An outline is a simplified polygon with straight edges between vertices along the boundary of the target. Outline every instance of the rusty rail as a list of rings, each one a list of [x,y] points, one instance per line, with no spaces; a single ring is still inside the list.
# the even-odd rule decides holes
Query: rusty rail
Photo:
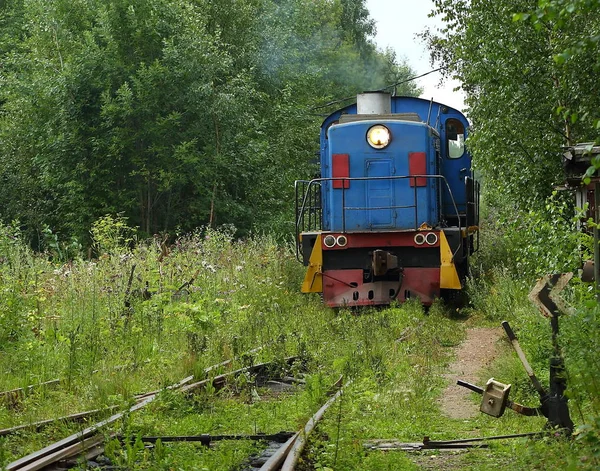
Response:
[[[24,430],[32,428],[38,430],[47,425],[60,421],[80,422],[92,416],[102,414],[100,413],[111,411],[117,408],[119,406],[112,406],[106,408],[90,410],[69,415],[35,422],[16,426],[4,429],[0,429],[0,436],[6,436]]]
[[[113,423],[121,418],[126,414],[134,412],[144,407],[156,399],[157,395],[153,395],[136,404],[125,411],[118,413],[79,432],[71,435],[42,449],[25,456],[7,465],[5,471],[24,470],[30,471],[42,469],[46,466],[63,458],[61,451],[83,442],[94,435],[102,428]],[[55,457],[53,460],[49,457]]]
[[[24,395],[29,393],[36,389],[49,386],[53,386],[59,384],[61,380],[59,379],[55,379],[37,384],[31,385],[21,388],[17,388],[12,390],[0,392],[0,402],[9,402],[7,403],[15,402],[23,397]]]
[[[105,438],[96,436],[98,431],[120,419],[124,416],[143,408],[155,400],[162,389],[137,397],[138,402],[129,408],[82,430],[42,449],[31,453],[5,466],[5,471],[35,471],[43,469],[59,460],[79,454],[102,443]],[[268,362],[243,368],[205,380],[190,384],[194,376],[189,376],[165,389],[175,390],[187,393],[205,387],[209,384],[218,389],[224,386],[229,377],[235,377],[244,373],[256,373],[264,370],[273,362]],[[228,361],[205,369],[206,374],[223,365],[232,362]],[[297,357],[286,357],[286,363],[291,364]]]
[[[26,395],[32,393],[34,390],[51,386],[56,386],[67,379],[54,378],[54,379],[35,384],[0,392],[0,402],[15,403]],[[120,371],[133,368],[136,368],[141,365],[148,363],[150,360],[146,360],[139,365],[135,363],[131,365],[119,365],[109,369],[115,371]],[[90,372],[92,375],[97,374],[103,370],[97,369]],[[252,353],[259,350],[263,347],[258,348],[247,353]]]
[[[393,439],[389,439],[371,440],[365,443],[364,447],[369,450],[391,450],[414,451],[433,449],[451,449],[474,448],[488,448],[487,441],[502,440],[520,438],[538,438],[548,436],[548,432],[529,432],[525,433],[504,435],[447,440],[443,440],[435,441],[426,436],[421,443],[417,442],[404,443]]]
[[[340,397],[343,392],[342,382],[343,378],[342,376],[334,383],[333,387],[338,389],[334,395],[310,418],[303,429],[295,434],[286,442],[280,448],[280,449],[267,460],[260,469],[260,471],[293,471],[295,468],[307,442],[308,437],[321,419],[328,408]],[[347,382],[346,386],[351,384]]]
[[[339,389],[337,393],[326,402],[309,420],[303,430],[303,433],[298,433],[296,438],[287,455],[286,459],[281,468],[281,471],[293,471],[298,463],[300,456],[306,445],[308,437],[315,427],[318,421],[320,421],[326,411],[340,396],[343,390]]]
[[[92,416],[111,411],[119,406],[110,406],[103,408],[80,412],[68,415],[39,421],[15,426],[10,428],[0,429],[0,436],[10,435],[30,428],[38,430],[45,426],[59,421],[70,422],[80,422]],[[61,381],[57,379],[46,382],[0,393],[0,398],[7,396],[13,393],[22,394],[27,390],[32,390],[38,387],[57,384]],[[195,378],[192,376],[188,376],[177,383],[164,388],[170,390],[177,390],[190,382]],[[231,359],[206,368],[203,373],[208,374],[215,370],[226,366],[232,363],[235,359]],[[135,395],[134,398],[138,402],[152,395],[157,394],[163,390],[158,389],[156,390]],[[259,352],[264,347],[258,347],[243,354],[246,355]],[[125,368],[123,365],[115,368],[118,369]],[[92,374],[99,372],[99,370],[94,370]],[[301,380],[294,379],[294,381],[301,382]]]

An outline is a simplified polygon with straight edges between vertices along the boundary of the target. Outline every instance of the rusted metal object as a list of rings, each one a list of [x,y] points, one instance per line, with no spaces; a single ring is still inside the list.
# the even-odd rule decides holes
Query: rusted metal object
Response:
[[[519,343],[515,334],[507,321],[503,321],[502,325],[513,347],[516,352],[534,387],[541,397],[545,396],[546,392],[539,381],[528,361]]]
[[[131,268],[130,273],[124,298],[124,305],[126,310],[126,314],[130,314],[131,306],[131,288],[135,270],[137,264],[133,264]]]
[[[573,309],[560,297],[560,293],[572,278],[572,273],[548,275],[541,280],[530,294],[530,299],[536,303],[544,315],[550,318],[554,354],[550,361],[550,390],[548,394],[541,394],[541,409],[550,426],[566,430],[568,434],[572,433],[575,424],[571,420],[568,405],[568,398],[565,393],[567,387],[564,361],[558,340],[559,330],[559,318],[561,314],[573,314]],[[595,185],[598,191],[596,195],[600,198],[600,183]],[[600,250],[596,237],[596,251]],[[545,285],[540,289],[538,288],[545,279]],[[596,283],[600,282],[600,277],[596,276]],[[600,301],[600,290],[596,295]],[[594,267],[597,274],[598,267]]]
[[[343,392],[343,388],[340,388],[309,420],[302,431],[298,433],[297,437],[290,449],[284,462],[281,467],[281,471],[293,471],[296,466],[310,434],[314,429],[317,423],[321,419],[328,408],[340,397]],[[341,386],[343,378],[342,377],[334,384],[338,384]]]
[[[587,205],[587,212],[577,223],[578,230],[589,232],[589,227],[585,222],[591,218],[595,223],[592,228],[594,243],[594,263],[591,267],[592,273],[586,273],[586,281],[595,281],[596,299],[600,303],[600,233],[598,223],[600,223],[600,178],[597,168],[592,174],[588,173],[593,166],[592,162],[600,156],[600,146],[596,146],[592,143],[580,143],[565,148],[563,160],[566,180],[566,189],[571,189],[575,191],[576,208],[583,208]],[[589,179],[586,184],[586,177]]]
[[[582,269],[581,280],[584,282],[594,282],[595,280],[595,264],[593,260],[586,260],[583,265]]]
[[[507,405],[509,392],[510,392],[511,384],[506,385],[491,378],[487,383],[483,392],[482,403],[481,401],[480,411],[486,414],[497,418],[502,416]]]
[[[157,396],[153,395],[136,404],[127,410],[114,415],[75,434],[69,436],[53,444],[10,463],[6,466],[5,471],[41,469],[48,464],[54,462],[63,457],[60,453],[60,451],[79,443],[95,435],[99,430],[108,425],[113,423],[121,418],[126,414],[134,412],[144,407],[153,401]],[[44,463],[43,467],[35,467],[37,463]],[[54,460],[46,460],[51,456],[56,457]]]
[[[337,399],[341,394],[341,389],[321,407],[317,413],[309,420],[304,428],[304,431],[298,435],[287,456],[281,468],[281,471],[293,471],[307,442],[308,437],[315,427],[317,422],[321,419],[325,412]]]
[[[52,386],[56,385],[60,383],[60,379],[54,379],[48,381],[37,384],[31,385],[21,388],[17,388],[12,390],[0,392],[0,402],[3,402],[9,405],[14,405],[26,395],[32,392],[36,389],[44,387]]]
[[[139,401],[157,394],[164,390],[177,390],[181,388],[192,381],[193,381],[194,377],[192,374],[176,383],[167,387],[163,389],[159,389],[149,392],[139,394],[134,396],[135,399]]]
[[[155,400],[158,396],[159,391],[138,397],[139,402],[123,412],[120,412],[77,433],[69,436],[49,446],[25,456],[7,465],[4,471],[34,471],[42,469],[59,460],[72,455],[65,450],[76,450],[76,445],[83,443],[94,443],[89,446],[96,446],[103,441],[104,437],[96,437],[98,431],[120,419],[124,416],[143,408]],[[188,392],[205,386],[212,382],[213,386],[219,387],[225,384],[228,377],[247,372],[254,372],[263,370],[272,363],[262,363],[262,364],[240,369],[211,379],[189,384],[193,377],[188,377],[175,384],[164,389],[174,389],[184,392]],[[297,357],[290,357],[285,360],[291,364]],[[73,453],[77,454],[88,449],[83,448]],[[98,443],[94,440],[98,438]]]
[[[261,440],[282,443],[281,447],[267,459],[260,469],[262,471],[268,471],[283,470],[293,471],[304,448],[308,436],[314,429],[317,423],[323,416],[325,412],[335,401],[342,393],[341,385],[344,377],[340,377],[334,384],[332,388],[338,388],[337,392],[322,406],[316,414],[311,417],[302,431],[297,433],[285,432],[279,432],[278,434],[270,435],[261,434],[255,435],[208,435],[186,436],[142,437],[141,441],[154,443],[160,439],[163,442],[185,441],[190,442],[199,442],[206,446],[210,446],[211,441],[228,440]],[[198,382],[196,388],[205,386],[205,382]],[[249,368],[245,368],[229,374],[229,375],[238,373]],[[260,369],[264,364],[253,367]]]
[[[532,383],[540,397],[540,407],[535,409],[515,404],[508,400],[509,387],[491,379],[488,383],[485,391],[477,386],[459,380],[458,384],[484,396],[480,411],[499,418],[503,413],[506,406],[520,413],[526,415],[536,415],[540,413],[547,418],[550,427],[562,429],[568,434],[572,433],[574,425],[570,417],[568,406],[568,398],[565,394],[566,388],[566,375],[564,369],[564,362],[558,342],[558,320],[562,309],[561,304],[552,299],[550,286],[556,286],[557,293],[561,291],[573,275],[570,273],[565,275],[553,275],[549,284],[547,280],[539,283],[529,296],[539,301],[538,306],[543,307],[542,311],[543,315],[549,315],[552,329],[552,341],[554,349],[554,355],[550,360],[550,381],[549,392],[542,386],[526,358],[513,331],[508,322],[504,321],[502,325]]]
[[[229,359],[217,364],[207,367],[204,371],[204,375],[208,375],[212,372],[219,369],[227,366],[231,364],[235,359]],[[188,384],[194,380],[194,376],[192,375],[183,379],[177,383],[164,389],[178,389]],[[151,395],[159,393],[161,389],[156,390],[136,395],[135,398],[138,400],[142,399]],[[244,354],[240,356],[247,356],[261,351],[265,347],[261,346],[244,353]]]
[[[560,297],[561,290],[562,292],[573,276],[572,272],[548,275],[538,280],[535,286],[529,294],[529,298],[539,309],[541,314],[545,317],[551,318],[562,313],[572,313],[573,309]]]
[[[300,456],[304,448],[308,436],[312,431],[325,412],[342,393],[343,389],[341,387],[344,377],[340,377],[334,384],[330,390],[338,389],[332,397],[320,408],[318,412],[311,417],[304,428],[304,429],[296,433],[287,440],[276,452],[271,455],[259,469],[261,471],[282,471],[286,470],[290,471],[294,470]]]
[[[453,449],[476,448],[487,448],[486,441],[501,440],[528,437],[535,438],[547,435],[547,433],[541,432],[528,433],[504,435],[485,437],[470,438],[450,440],[436,441],[430,440],[428,436],[424,437],[422,443],[405,443],[395,440],[373,440],[364,444],[364,447],[370,450],[389,450],[418,451],[432,449]]]
[[[104,441],[104,436],[92,436],[58,450],[20,468],[20,471],[36,471],[41,470],[54,463],[60,460],[74,456],[90,449],[91,448],[96,446]]]
[[[440,446],[431,445],[418,442],[412,442],[384,441],[377,444],[371,443],[365,444],[365,448],[372,450],[378,450],[382,451],[391,450],[397,450],[410,452],[415,451],[420,451],[428,449],[456,449],[479,448],[487,448],[488,444],[456,444]]]
[[[239,369],[231,372],[216,376],[211,379],[206,379],[195,383],[183,385],[179,390],[184,393],[191,393],[191,392],[199,389],[203,389],[210,384],[214,387],[218,389],[222,388],[230,377],[234,377],[246,373],[256,374],[265,371],[273,362],[267,362]],[[285,358],[285,362],[290,365],[297,360],[297,356],[293,356]]]
[[[292,432],[282,432],[284,431],[274,434],[237,435],[216,435],[206,434],[186,436],[155,436],[141,437],[140,440],[145,443],[155,443],[159,440],[164,443],[171,442],[198,442],[207,447],[213,442],[218,441],[224,441],[228,440],[235,441],[243,440],[262,441],[272,441],[282,443],[284,443],[296,434]],[[121,441],[125,440],[123,436],[117,436],[116,438]]]
[[[260,471],[276,471],[280,470],[281,466],[288,455],[295,442],[299,436],[301,432],[297,432],[284,443],[265,463],[261,466]]]
[[[70,422],[81,422],[88,418],[102,413],[111,411],[117,408],[116,406],[105,408],[92,410],[55,418],[17,426],[0,430],[0,436],[4,436],[13,434],[22,430],[31,429],[39,430],[45,426],[59,421]]]
[[[390,270],[398,269],[398,258],[394,255],[387,251],[383,250],[374,250],[372,256],[372,268],[374,276],[385,276]]]
[[[535,416],[542,415],[540,408],[535,408],[527,407],[512,401],[507,398],[506,401],[506,407],[522,415],[529,416]],[[476,393],[483,395],[484,393],[484,389],[476,385],[467,382],[462,380],[458,380],[457,385],[467,388]]]

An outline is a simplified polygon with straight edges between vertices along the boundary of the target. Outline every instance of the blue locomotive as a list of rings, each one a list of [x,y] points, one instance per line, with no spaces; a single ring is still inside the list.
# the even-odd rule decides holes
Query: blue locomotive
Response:
[[[320,177],[309,181],[296,181],[296,227],[297,255],[307,268],[301,291],[321,293],[325,303],[331,307],[346,306],[379,305],[416,298],[428,306],[437,297],[459,293],[464,287],[469,258],[478,247],[479,188],[471,169],[471,157],[464,144],[469,123],[462,113],[443,104],[412,97],[393,97],[388,93],[371,92],[358,95],[357,103],[334,112],[323,121],[320,138]]]

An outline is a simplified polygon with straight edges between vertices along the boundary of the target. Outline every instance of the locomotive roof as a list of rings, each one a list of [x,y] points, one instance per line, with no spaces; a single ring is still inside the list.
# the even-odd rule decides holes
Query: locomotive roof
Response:
[[[400,116],[405,115],[404,120],[417,121],[426,123],[434,129],[438,127],[439,121],[438,117],[441,114],[458,118],[467,126],[469,125],[467,118],[459,110],[444,104],[434,101],[415,97],[401,96],[391,97],[392,103],[392,114],[385,116],[394,119],[404,119]],[[353,103],[330,114],[323,122],[321,126],[324,130],[332,122],[340,119],[341,115],[357,115],[357,104]],[[354,119],[349,116],[343,119],[348,122]],[[373,119],[382,119],[382,116],[373,115]],[[408,115],[412,115],[412,119],[406,119]],[[418,120],[414,119],[414,115],[418,116]],[[359,115],[364,119],[366,115]]]
[[[405,113],[383,114],[378,114],[374,115],[370,114],[346,114],[342,113],[339,118],[339,123],[344,123],[367,120],[396,120],[417,122],[421,123],[422,121],[419,115],[413,112],[414,113]]]

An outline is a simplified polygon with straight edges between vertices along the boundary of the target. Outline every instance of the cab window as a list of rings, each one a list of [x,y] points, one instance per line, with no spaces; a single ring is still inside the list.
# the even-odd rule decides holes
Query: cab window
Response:
[[[456,119],[448,119],[445,124],[446,128],[447,152],[448,157],[452,159],[456,159],[463,156],[465,149],[464,143],[465,139],[465,129],[463,123]]]

